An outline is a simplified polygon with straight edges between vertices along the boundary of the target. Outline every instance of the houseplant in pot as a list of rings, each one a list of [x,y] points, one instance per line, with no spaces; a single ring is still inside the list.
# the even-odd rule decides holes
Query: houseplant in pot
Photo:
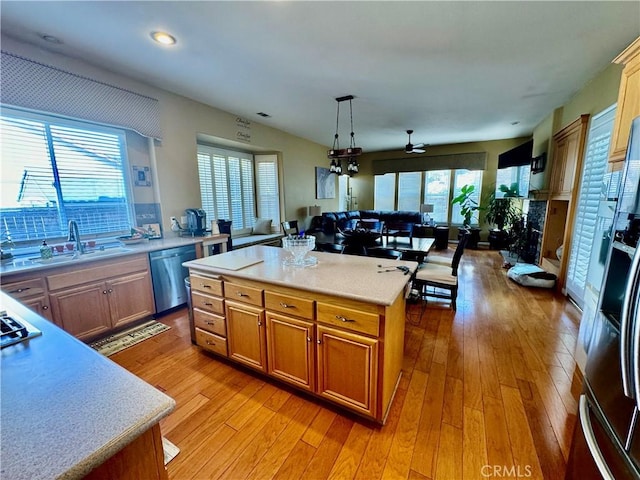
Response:
[[[522,213],[520,206],[517,183],[513,183],[510,188],[505,184],[500,185],[499,190],[504,193],[504,197],[497,199],[495,191],[491,193],[484,208],[485,214],[485,221],[490,225],[496,226],[489,231],[489,243],[491,249],[503,249],[508,248],[512,240],[510,232],[515,224],[521,219]]]
[[[467,184],[462,187],[460,193],[452,199],[451,205],[460,204],[460,212],[463,217],[463,226],[459,235],[459,239],[463,229],[472,233],[467,244],[468,248],[477,248],[479,237],[480,228],[471,228],[471,222],[474,214],[481,209],[478,203],[473,197],[475,190],[475,186],[471,184]]]

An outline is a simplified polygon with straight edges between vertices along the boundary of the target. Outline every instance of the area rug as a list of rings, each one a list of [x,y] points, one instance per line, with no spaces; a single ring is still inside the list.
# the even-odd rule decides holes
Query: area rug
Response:
[[[174,444],[164,437],[162,437],[164,456],[164,465],[167,465],[181,450]]]
[[[106,356],[110,356],[123,350],[172,328],[153,320],[94,342],[89,345],[100,353]]]

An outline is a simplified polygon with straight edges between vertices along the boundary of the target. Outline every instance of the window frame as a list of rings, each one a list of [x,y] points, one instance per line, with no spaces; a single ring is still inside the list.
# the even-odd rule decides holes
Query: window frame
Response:
[[[136,225],[136,218],[134,205],[135,199],[130,171],[130,165],[126,130],[122,128],[107,126],[88,121],[69,118],[45,112],[39,112],[4,105],[0,105],[0,117],[40,123],[46,132],[45,142],[46,146],[42,153],[46,153],[48,164],[47,168],[54,180],[53,188],[56,192],[56,201],[58,212],[59,231],[54,234],[39,234],[36,230],[29,238],[17,239],[13,238],[7,239],[7,230],[2,225],[2,240],[13,245],[15,255],[29,253],[45,239],[49,244],[66,240],[66,223],[70,220],[78,220],[65,211],[65,206],[73,201],[60,201],[64,196],[65,184],[72,181],[71,177],[63,176],[62,185],[58,183],[60,179],[59,175],[55,169],[56,157],[63,158],[55,152],[55,147],[62,148],[51,139],[51,127],[63,129],[72,129],[102,135],[108,135],[117,137],[120,163],[119,170],[122,181],[121,185],[128,226],[126,229],[119,229],[102,232],[88,232],[80,227],[80,233],[83,239],[106,239],[129,233],[132,225]],[[0,217],[5,217],[4,209],[27,208],[31,207],[5,207],[4,202],[0,202]]]

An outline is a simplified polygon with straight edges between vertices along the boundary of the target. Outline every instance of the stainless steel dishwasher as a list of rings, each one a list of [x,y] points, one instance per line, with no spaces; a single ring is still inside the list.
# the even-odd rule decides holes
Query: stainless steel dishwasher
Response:
[[[195,245],[189,245],[149,253],[152,280],[155,302],[156,314],[164,312],[172,308],[185,304],[187,301],[187,293],[184,282],[184,278],[188,275],[188,269],[182,266],[182,263],[196,258]]]

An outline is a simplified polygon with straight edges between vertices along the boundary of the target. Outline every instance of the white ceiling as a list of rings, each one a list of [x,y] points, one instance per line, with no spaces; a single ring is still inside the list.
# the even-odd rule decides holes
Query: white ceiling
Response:
[[[313,141],[329,146],[335,133],[336,97],[352,94],[356,141],[366,152],[402,148],[407,141],[405,129],[414,129],[413,143],[441,144],[509,138],[528,135],[553,109],[565,103],[640,34],[640,2],[589,1],[585,2],[485,2],[361,1],[351,2],[139,1],[102,2],[98,1],[1,1],[1,33],[68,55]],[[169,31],[179,42],[170,49],[153,43],[148,34],[155,30]],[[340,121],[341,147],[349,139],[347,105],[342,103]],[[59,46],[43,42],[41,34],[53,35],[64,42]],[[256,112],[267,112],[272,118],[262,119]]]

